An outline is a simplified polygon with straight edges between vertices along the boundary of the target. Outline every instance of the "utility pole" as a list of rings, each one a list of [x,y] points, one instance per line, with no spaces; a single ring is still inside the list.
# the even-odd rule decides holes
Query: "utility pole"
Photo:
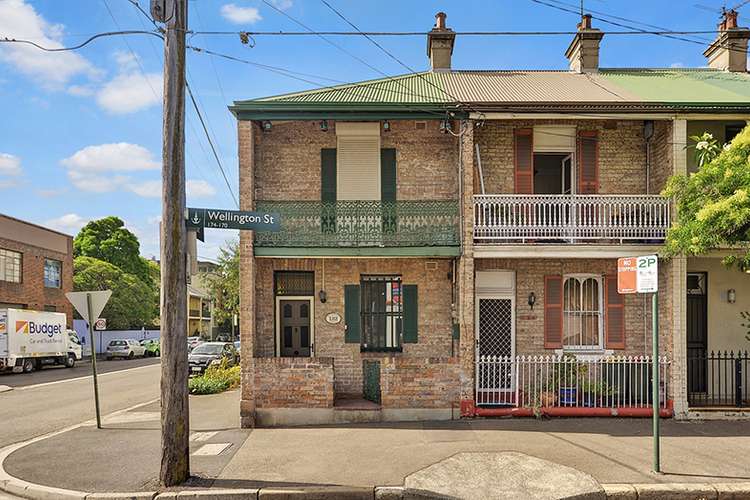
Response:
[[[166,487],[181,484],[189,478],[189,418],[187,340],[187,264],[185,180],[184,134],[186,81],[185,74],[185,40],[188,22],[188,0],[151,0],[151,12],[155,19],[165,23],[163,129],[161,256],[161,407],[161,451],[160,483]]]

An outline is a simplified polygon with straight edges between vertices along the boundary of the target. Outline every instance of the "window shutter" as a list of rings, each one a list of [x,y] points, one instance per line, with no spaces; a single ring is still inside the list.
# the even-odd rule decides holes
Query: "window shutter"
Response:
[[[617,292],[617,275],[605,276],[605,347],[609,349],[625,349],[624,309],[624,297]]]
[[[599,171],[598,164],[598,135],[597,131],[580,131],[578,135],[578,194],[594,194],[598,193],[599,187],[599,182],[598,175]]]
[[[403,285],[403,343],[418,343],[418,289],[417,285]]]
[[[337,180],[336,149],[325,148],[327,149],[321,149],[321,201],[326,202],[335,202],[337,194],[336,189]]]
[[[515,192],[521,194],[533,194],[533,129],[529,128],[514,129],[514,152],[515,174]]]
[[[562,276],[556,275],[547,275],[544,279],[545,286],[544,291],[544,348],[551,349],[562,348],[563,328],[563,306],[562,302],[563,294],[563,281]]]
[[[360,343],[361,320],[360,311],[360,285],[344,285],[344,290],[345,330],[345,343]]]
[[[381,150],[381,160],[380,164],[381,168],[381,201],[396,201],[396,150],[391,148],[385,148]]]

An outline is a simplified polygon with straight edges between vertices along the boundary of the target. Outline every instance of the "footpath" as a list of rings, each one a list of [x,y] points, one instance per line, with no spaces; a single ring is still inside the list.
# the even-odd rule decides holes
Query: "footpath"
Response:
[[[29,498],[238,499],[334,499],[468,498],[685,499],[750,499],[750,422],[687,422],[663,421],[662,474],[651,474],[650,420],[646,419],[482,419],[447,422],[388,423],[248,430],[240,429],[238,391],[216,395],[191,397],[191,480],[180,488],[165,490],[157,488],[160,455],[159,402],[140,405],[105,416],[101,431],[91,421],[0,450],[0,494]]]

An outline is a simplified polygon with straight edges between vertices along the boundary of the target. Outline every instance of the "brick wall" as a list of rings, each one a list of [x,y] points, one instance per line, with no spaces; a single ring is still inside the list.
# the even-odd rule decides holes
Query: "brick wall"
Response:
[[[337,395],[362,395],[362,358],[383,358],[386,354],[360,352],[360,344],[344,343],[344,301],[343,292],[345,284],[359,284],[360,274],[401,274],[403,284],[416,284],[418,288],[418,343],[403,344],[403,351],[398,357],[447,357],[452,355],[452,287],[448,275],[452,267],[450,259],[256,259],[256,356],[273,357],[275,353],[275,308],[273,286],[274,270],[315,271],[315,292],[324,289],[327,293],[327,300],[324,304],[316,297],[313,308],[315,356],[333,357],[335,369],[335,388]],[[333,325],[326,322],[325,316],[334,311],[342,317],[342,322]],[[428,268],[427,262],[434,263],[435,269]]]
[[[325,148],[336,148],[335,122],[329,120],[329,132],[321,132],[318,121],[301,121],[274,123],[271,131],[260,133],[255,145],[257,161],[255,168],[255,200],[320,200],[320,149]],[[426,121],[424,130],[417,130],[413,120],[390,121],[391,132],[381,132],[381,147],[397,149],[397,200],[414,200],[423,199],[448,200],[457,198],[457,140],[453,135],[440,133],[438,120]],[[248,134],[247,127],[240,127],[239,134]]]
[[[672,149],[673,151],[672,138],[672,133],[673,129],[672,122],[666,121],[655,121],[654,130],[654,135],[652,136],[650,150],[650,168],[649,191],[652,194],[657,194],[665,187],[667,179],[672,175],[674,171]]]
[[[73,290],[73,280],[72,237],[68,237],[68,254],[26,244],[5,238],[0,238],[0,248],[22,253],[22,272],[21,283],[13,283],[0,281],[0,303],[22,304],[29,309],[43,311],[45,306],[54,306],[57,312],[65,313],[68,321],[68,326],[72,328],[72,306],[65,297],[65,293]],[[62,262],[61,288],[48,288],[44,286],[44,263],[46,257]]]
[[[568,120],[492,120],[486,122],[475,130],[475,142],[479,144],[485,188],[487,194],[506,194],[514,192],[514,145],[513,130],[518,128],[552,124],[563,125],[576,125],[579,130],[597,130],[599,134],[599,177],[600,183],[599,194],[638,194],[646,192],[646,145],[643,133],[643,121]],[[615,124],[615,128],[604,128],[605,123]]]
[[[460,363],[458,357],[438,358],[412,358],[386,357],[381,360],[381,399],[383,408],[451,408],[458,405],[460,392]]]
[[[477,259],[476,264],[477,271],[503,270],[516,270],[516,354],[551,354],[554,350],[544,349],[544,276],[577,273],[590,273],[602,275],[616,274],[616,259]],[[651,354],[651,296],[633,294],[624,296],[625,328],[626,348],[622,350],[615,350],[614,354],[637,355]],[[662,300],[660,307],[660,332],[661,352],[671,357],[671,331],[669,318],[672,310],[668,278],[670,270],[669,264],[661,264],[660,269],[659,283]],[[536,296],[536,303],[532,311],[528,303],[528,296],[532,291]]]
[[[254,400],[256,408],[332,408],[334,401],[334,393],[333,389],[334,375],[333,358],[318,357],[314,358],[253,358],[253,370]]]

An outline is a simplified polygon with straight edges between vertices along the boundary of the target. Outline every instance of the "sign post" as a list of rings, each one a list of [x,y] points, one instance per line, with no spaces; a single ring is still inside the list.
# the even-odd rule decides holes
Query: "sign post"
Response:
[[[653,438],[653,471],[659,474],[660,470],[660,377],[659,354],[658,289],[658,255],[653,255],[618,259],[618,293],[622,294],[645,293],[652,293],[652,416]]]
[[[94,334],[94,325],[109,299],[112,293],[109,289],[105,291],[79,292],[67,292],[66,296],[76,310],[87,323],[89,328],[89,334],[91,341],[92,365],[92,370],[97,428],[101,430],[101,422],[99,396],[96,363],[96,344]]]

